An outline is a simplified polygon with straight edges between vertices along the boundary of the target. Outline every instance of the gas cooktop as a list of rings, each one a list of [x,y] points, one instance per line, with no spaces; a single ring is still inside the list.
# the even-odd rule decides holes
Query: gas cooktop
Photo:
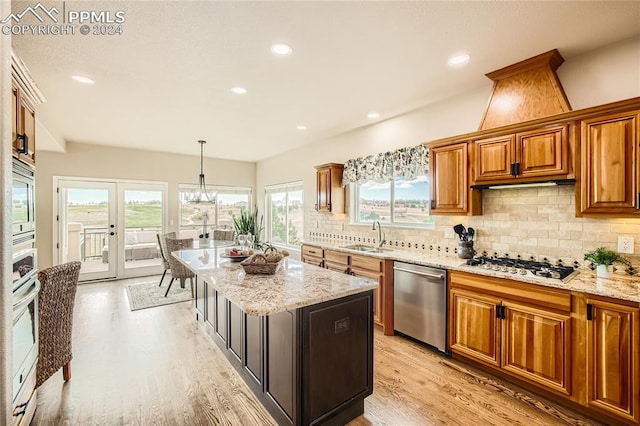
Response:
[[[566,266],[561,264],[553,265],[547,261],[524,260],[519,258],[501,257],[490,257],[486,255],[482,255],[466,261],[467,265],[480,267],[492,270],[505,272],[513,274],[526,275],[530,273],[538,277],[551,278],[567,281],[579,272],[572,266]]]

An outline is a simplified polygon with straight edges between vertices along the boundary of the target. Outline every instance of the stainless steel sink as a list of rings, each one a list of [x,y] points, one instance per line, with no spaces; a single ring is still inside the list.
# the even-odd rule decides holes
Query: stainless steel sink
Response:
[[[385,252],[391,250],[389,249],[380,248],[366,245],[358,244],[353,245],[343,246],[342,247],[342,248],[359,251],[363,252],[376,253],[380,253]]]

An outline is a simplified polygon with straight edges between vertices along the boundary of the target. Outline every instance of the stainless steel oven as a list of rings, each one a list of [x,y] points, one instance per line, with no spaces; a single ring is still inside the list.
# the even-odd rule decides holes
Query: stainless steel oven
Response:
[[[13,245],[26,241],[34,239],[35,229],[35,170],[25,163],[13,158],[12,191],[12,225]]]
[[[32,400],[31,396],[35,385],[35,372],[38,356],[38,293],[40,289],[40,283],[34,275],[13,292],[13,388],[14,416],[21,416],[34,407],[29,405]]]
[[[12,288],[14,292],[28,282],[33,280],[36,276],[37,272],[37,252],[35,248],[26,248],[18,250],[14,246],[12,261]]]

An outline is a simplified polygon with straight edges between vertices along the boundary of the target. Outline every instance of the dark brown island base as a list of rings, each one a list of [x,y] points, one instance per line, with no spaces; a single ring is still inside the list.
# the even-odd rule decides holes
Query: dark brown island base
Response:
[[[343,425],[364,412],[364,399],[373,392],[373,290],[377,283],[287,259],[276,275],[248,275],[239,264],[218,257],[218,249],[197,249],[177,252],[173,254],[197,274],[196,287],[196,316],[199,322],[278,423],[284,425]]]

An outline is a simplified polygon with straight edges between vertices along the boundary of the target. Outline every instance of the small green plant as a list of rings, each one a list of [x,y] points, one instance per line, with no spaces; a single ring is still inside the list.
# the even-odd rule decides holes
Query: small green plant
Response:
[[[248,209],[242,208],[239,216],[232,215],[233,222],[236,232],[236,236],[244,234],[251,234],[255,236],[254,244],[254,248],[261,248],[263,244],[260,240],[261,235],[264,228],[264,219],[263,215],[259,215],[257,206],[255,206],[252,214]]]
[[[612,250],[607,249],[603,247],[599,247],[592,251],[584,254],[584,260],[588,260],[597,265],[605,265],[609,266],[616,262],[622,263],[627,266],[631,266],[630,262],[618,253]]]

